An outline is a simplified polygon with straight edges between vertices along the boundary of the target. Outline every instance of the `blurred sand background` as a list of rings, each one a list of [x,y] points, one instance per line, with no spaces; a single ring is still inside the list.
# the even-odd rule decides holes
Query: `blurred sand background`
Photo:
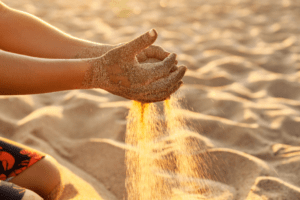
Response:
[[[182,109],[180,113],[195,130],[212,159],[208,161],[207,174],[217,174],[208,184],[215,191],[211,198],[217,199],[254,200],[280,199],[295,200],[300,199],[300,17],[300,1],[296,0],[159,0],[148,1],[127,0],[1,0],[6,4],[14,8],[34,14],[47,22],[76,37],[102,43],[115,44],[129,41],[154,27],[159,35],[155,44],[178,54],[178,62],[188,67],[183,86],[178,94],[182,99]],[[16,141],[51,155],[59,162],[65,183],[65,191],[60,199],[103,199],[107,200],[124,199],[126,195],[125,185],[124,144],[126,128],[126,118],[131,102],[102,90],[78,90],[36,95],[12,96],[0,96],[0,136]]]

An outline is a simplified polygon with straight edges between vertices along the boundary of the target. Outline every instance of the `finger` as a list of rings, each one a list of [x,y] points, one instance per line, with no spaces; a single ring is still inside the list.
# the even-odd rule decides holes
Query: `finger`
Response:
[[[148,68],[149,72],[148,73],[150,77],[152,76],[156,79],[164,77],[168,75],[173,67],[176,59],[176,54],[173,53],[168,56],[168,57],[163,60],[165,61],[158,62],[151,65],[149,66],[152,66]]]
[[[167,99],[174,93],[183,85],[183,81],[179,81],[177,84],[170,88],[166,91],[161,92],[159,93],[144,95],[144,98],[139,101],[141,101],[145,103],[155,102],[162,101],[166,100]]]
[[[183,85],[183,81],[179,81],[175,86],[171,88],[167,91],[166,92],[162,92],[158,95],[153,97],[155,97],[156,99],[154,100],[161,101],[165,100],[169,98],[170,98],[170,96],[174,93]],[[156,98],[157,96],[158,98]]]
[[[145,62],[148,58],[143,51],[136,55],[137,58],[139,63]]]
[[[170,71],[173,67],[176,62],[176,59],[177,55],[173,53],[171,54],[166,58],[164,59],[163,64],[167,69],[168,72],[170,72]]]
[[[144,54],[148,57],[146,58],[155,58],[160,60],[164,60],[166,57],[170,55],[170,53],[164,50],[162,47],[154,45],[152,45],[147,48],[148,49],[143,50]],[[177,59],[175,62],[176,66],[178,63]]]
[[[151,82],[145,85],[137,84],[138,85],[133,85],[130,92],[132,95],[137,97],[140,96],[142,97],[149,94],[153,94],[163,92],[168,91],[168,89],[173,87],[175,85],[181,80],[185,73],[187,69],[187,67],[185,66],[180,66],[176,71],[172,73],[168,76],[155,81],[149,81]]]
[[[130,57],[134,57],[143,50],[145,49],[154,43],[157,38],[157,32],[153,29],[148,32],[147,32],[133,40],[123,45],[118,48],[120,53],[121,53],[121,56],[125,58]]]
[[[179,68],[174,64],[170,71],[170,73],[174,72]]]
[[[158,80],[153,82],[146,86],[149,91],[158,91],[158,92],[162,91],[166,91],[167,89],[168,88],[173,86],[179,82],[183,77],[187,69],[187,67],[185,66],[180,66],[176,71],[172,73],[168,76],[164,78],[162,78]]]
[[[170,53],[166,51],[161,47],[159,46],[152,45],[147,48],[148,49],[143,50],[143,51],[148,58],[154,58],[158,59],[162,61],[163,60],[168,56],[170,55]]]

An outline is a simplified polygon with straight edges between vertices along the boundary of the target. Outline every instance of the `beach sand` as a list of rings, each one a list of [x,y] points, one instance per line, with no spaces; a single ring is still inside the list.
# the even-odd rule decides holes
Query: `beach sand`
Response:
[[[210,199],[255,200],[279,199],[295,200],[300,199],[300,34],[300,1],[292,0],[228,0],[167,0],[139,1],[113,0],[109,1],[95,0],[1,0],[8,5],[33,14],[73,36],[101,43],[116,44],[129,41],[152,28],[157,30],[158,38],[155,44],[177,54],[179,65],[185,65],[189,68],[183,80],[185,85],[177,92],[183,108],[178,111],[197,135],[207,153],[200,153],[195,155],[203,159],[202,165],[207,166],[201,178],[213,192]],[[124,161],[125,155],[124,144],[128,112],[132,102],[99,89],[77,90],[35,95],[11,96],[0,96],[0,136],[10,139],[51,155],[59,162],[65,186],[61,200],[70,199],[91,199],[120,200],[126,197],[125,181],[126,173]]]

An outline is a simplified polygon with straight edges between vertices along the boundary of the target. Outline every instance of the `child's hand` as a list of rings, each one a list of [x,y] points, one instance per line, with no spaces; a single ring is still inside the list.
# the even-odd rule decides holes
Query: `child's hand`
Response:
[[[145,49],[144,49],[139,53],[136,56],[139,62],[141,63],[153,58],[158,60],[163,61],[170,53],[166,51],[162,48],[160,46],[152,45]],[[107,52],[113,49],[121,46],[125,44],[126,43],[120,43],[122,44],[113,45],[101,44],[91,47],[86,48],[76,55],[75,58],[92,58],[99,57],[103,55]],[[176,59],[176,64],[178,63]]]
[[[137,57],[139,63],[143,63],[148,61],[151,60],[151,62],[163,61],[166,57],[170,55],[170,53],[164,50],[162,47],[154,45],[150,45],[150,46],[145,49],[144,49],[139,53],[136,55],[136,59]],[[115,45],[114,48],[125,44],[123,43],[124,44]],[[177,59],[175,62],[176,66],[178,63]],[[155,60],[157,61],[154,61]]]
[[[166,99],[179,88],[182,84],[181,80],[185,73],[187,68],[185,66],[177,67],[176,54],[169,54],[167,58],[160,62],[150,63],[139,63],[135,56],[155,42],[157,35],[153,29],[151,37],[149,31],[132,41],[109,51],[99,58],[91,59],[91,67],[87,71],[83,83],[83,88],[101,88],[115,94],[126,98],[143,102],[152,102],[161,101]],[[147,57],[148,52],[144,53]],[[165,56],[162,53],[161,58]],[[144,56],[145,61],[148,59]]]

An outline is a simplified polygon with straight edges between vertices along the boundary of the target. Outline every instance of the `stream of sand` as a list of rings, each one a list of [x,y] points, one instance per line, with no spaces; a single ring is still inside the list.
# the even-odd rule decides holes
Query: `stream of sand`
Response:
[[[129,200],[161,200],[194,199],[198,199],[209,193],[204,181],[200,179],[203,172],[197,163],[201,162],[193,154],[197,146],[193,143],[197,140],[188,133],[190,132],[186,126],[183,117],[177,114],[176,111],[179,107],[178,101],[174,98],[164,101],[164,121],[159,114],[158,107],[154,104],[145,104],[138,102],[134,102],[129,112],[126,139],[127,144],[134,147],[126,152],[126,164],[127,168],[126,179],[126,187]]]

